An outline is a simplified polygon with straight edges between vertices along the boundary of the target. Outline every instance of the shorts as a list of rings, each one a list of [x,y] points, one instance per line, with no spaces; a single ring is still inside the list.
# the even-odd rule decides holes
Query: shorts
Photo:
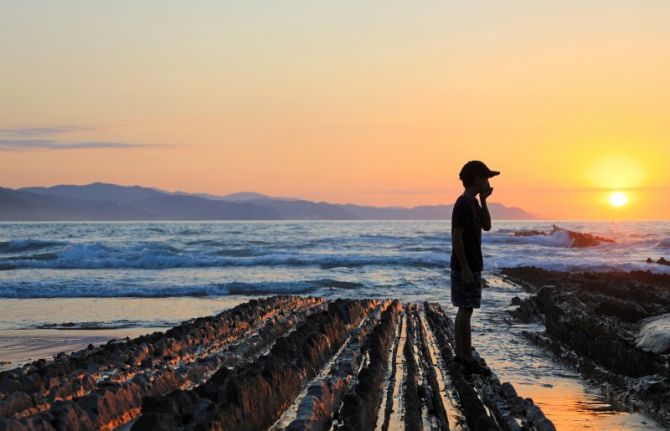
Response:
[[[481,276],[481,272],[477,272],[473,273],[475,284],[467,285],[462,281],[461,271],[451,270],[451,301],[454,306],[461,308],[480,308],[481,302],[482,281]]]

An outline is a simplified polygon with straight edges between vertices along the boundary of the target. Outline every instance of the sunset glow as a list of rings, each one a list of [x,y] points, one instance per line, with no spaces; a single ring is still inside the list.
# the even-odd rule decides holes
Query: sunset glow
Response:
[[[670,420],[670,198],[670,0],[423,0],[202,0],[195,2],[155,0],[3,0],[0,21],[0,429],[197,429],[284,430],[310,428],[413,430],[422,428],[662,431]]]
[[[480,159],[503,174],[491,181],[495,191],[490,199],[546,218],[637,219],[670,217],[670,201],[654,197],[670,190],[670,130],[667,126],[670,95],[670,2],[619,2],[616,8],[599,1],[546,3],[489,1],[408,3],[391,1],[317,3],[300,0],[292,2],[204,2],[202,7],[186,8],[171,2],[27,2],[6,3],[0,18],[0,52],[3,56],[2,81],[6,83],[0,103],[0,186],[7,187],[103,182],[218,194],[249,191],[321,201],[391,206],[449,204],[462,192],[457,173],[465,160]],[[635,204],[614,213],[610,205],[600,205],[602,195],[612,190],[635,190]]]

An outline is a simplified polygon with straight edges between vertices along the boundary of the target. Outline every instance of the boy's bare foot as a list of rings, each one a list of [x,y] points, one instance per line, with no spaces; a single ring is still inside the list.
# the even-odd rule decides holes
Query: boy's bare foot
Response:
[[[465,359],[457,357],[454,357],[454,361],[462,367],[464,374],[469,375],[474,374],[478,374],[485,377],[491,375],[491,370],[487,367],[481,365],[473,359]]]

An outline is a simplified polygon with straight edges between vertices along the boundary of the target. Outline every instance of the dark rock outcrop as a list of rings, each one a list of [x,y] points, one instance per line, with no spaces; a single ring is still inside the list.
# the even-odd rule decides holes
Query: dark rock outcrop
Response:
[[[670,313],[670,276],[641,271],[594,273],[568,273],[544,270],[536,268],[508,268],[503,270],[504,275],[536,292],[534,296],[521,301],[519,307],[512,314],[524,321],[539,319],[544,322],[546,330],[543,334],[527,333],[527,337],[552,351],[575,366],[587,377],[607,385],[611,401],[626,407],[638,409],[654,417],[663,423],[670,424],[670,356],[639,346],[640,333],[644,325],[657,316]],[[650,380],[654,381],[654,385],[642,384]]]
[[[166,396],[152,399],[143,405],[142,415],[132,429],[151,429],[148,424],[157,422],[152,416],[171,416],[174,422],[183,427],[191,428],[250,430],[265,429],[276,421],[287,405],[296,397],[303,386],[324,364],[343,342],[349,333],[377,303],[373,301],[346,301],[338,300],[328,304],[328,310],[310,316],[293,332],[277,340],[268,355],[261,357],[253,363],[231,370],[223,368],[216,373],[204,384],[194,390],[173,392]]]
[[[86,424],[91,424],[93,429],[109,429],[127,422],[140,413],[143,397],[163,394],[182,387],[192,386],[236,356],[228,350],[234,347],[236,352],[251,354],[295,326],[305,315],[319,310],[326,304],[322,299],[283,296],[250,301],[215,316],[189,320],[163,333],[156,333],[129,340],[113,340],[99,347],[92,347],[68,355],[60,354],[51,362],[39,360],[20,368],[0,373],[0,427],[25,425],[29,417],[39,415],[44,422],[63,429],[87,428]]]
[[[396,301],[385,310],[380,323],[368,337],[363,348],[369,359],[367,365],[358,373],[357,382],[353,391],[344,398],[342,407],[340,412],[341,424],[338,428],[344,430],[364,430],[373,429],[378,419],[377,415],[381,403],[383,383],[388,363],[389,351],[394,339],[395,331],[400,312],[402,308],[400,303]]]
[[[664,257],[660,257],[659,259],[655,261],[650,258],[648,258],[646,259],[646,263],[655,263],[661,265],[670,266],[670,261],[666,260]]]
[[[520,398],[510,384],[501,384],[493,373],[485,378],[469,374],[453,361],[453,323],[437,304],[402,304],[398,301],[365,299],[325,301],[321,298],[281,297],[254,300],[215,316],[190,320],[164,333],[157,333],[131,340],[114,341],[47,361],[43,360],[0,374],[0,430],[111,430],[121,425],[137,430],[326,430],[423,429],[429,422],[437,430],[449,430],[449,414],[474,430],[521,430],[553,430],[553,426],[531,401]],[[659,398],[659,382],[639,380],[639,389]],[[451,393],[458,393],[459,404],[452,400]]]
[[[427,320],[436,339],[442,356],[445,360],[451,380],[459,397],[470,430],[495,430],[502,429],[511,430],[526,429],[546,431],[556,430],[550,420],[546,418],[539,407],[535,406],[531,399],[523,399],[518,396],[509,383],[500,383],[496,375],[492,373],[488,376],[472,375],[465,373],[461,366],[453,361],[455,341],[454,326],[439,305],[432,303],[425,303],[424,307],[426,311]],[[481,366],[486,366],[485,361],[473,350],[473,354]],[[520,428],[520,422],[524,428]]]

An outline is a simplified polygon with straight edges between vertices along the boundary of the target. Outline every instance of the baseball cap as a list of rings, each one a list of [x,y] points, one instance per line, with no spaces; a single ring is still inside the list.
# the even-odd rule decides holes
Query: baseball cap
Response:
[[[493,171],[488,168],[482,161],[475,160],[473,161],[468,161],[462,168],[458,177],[462,180],[467,179],[473,179],[478,176],[481,177],[488,178],[496,176],[501,173],[498,171]]]

